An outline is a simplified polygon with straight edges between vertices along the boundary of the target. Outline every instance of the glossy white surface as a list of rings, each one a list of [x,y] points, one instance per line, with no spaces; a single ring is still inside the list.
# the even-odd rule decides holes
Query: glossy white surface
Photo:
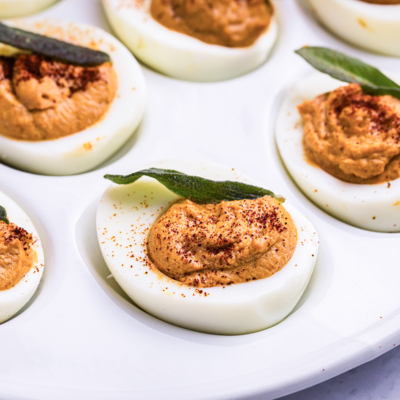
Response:
[[[146,116],[138,132],[120,152],[98,170],[72,177],[51,177],[37,176],[0,165],[0,189],[19,203],[32,219],[42,239],[46,258],[46,272],[30,306],[17,317],[0,326],[0,400],[107,399],[149,399],[170,398],[187,400],[189,392],[191,399],[272,399],[314,385],[368,361],[390,350],[400,339],[400,294],[398,288],[400,271],[397,251],[400,235],[368,232],[335,220],[310,202],[293,183],[281,163],[274,143],[273,124],[285,88],[297,78],[310,71],[310,67],[292,52],[304,44],[325,45],[346,52],[387,70],[400,69],[399,60],[370,55],[347,46],[322,29],[294,0],[277,1],[283,19],[280,23],[281,35],[268,63],[248,75],[234,80],[210,84],[189,83],[171,79],[145,68],[149,102]],[[97,244],[95,217],[97,204],[109,183],[101,177],[106,173],[121,173],[167,157],[199,159],[220,163],[235,168],[291,200],[292,204],[311,220],[319,233],[320,250],[316,267],[308,289],[293,313],[280,324],[270,329],[250,335],[228,337],[198,333],[173,326],[150,316],[132,305],[109,275]],[[63,0],[45,14],[72,19],[107,28],[99,0]]]
[[[308,0],[314,10],[317,17],[333,32],[342,38],[352,43],[368,50],[383,54],[400,57],[400,49],[398,43],[398,38],[400,34],[400,4],[394,5],[386,5],[372,4],[359,0]]]
[[[290,215],[297,229],[297,243],[293,256],[282,269],[269,278],[235,285],[206,288],[200,291],[192,287],[184,286],[160,273],[156,273],[143,262],[148,259],[145,246],[150,229],[162,211],[165,211],[180,198],[152,178],[144,177],[133,184],[121,186],[112,183],[102,197],[97,210],[97,231],[99,243],[104,259],[114,278],[128,295],[138,306],[152,315],[178,326],[197,331],[216,334],[235,335],[245,334],[262,330],[277,324],[290,314],[300,299],[311,277],[318,255],[319,242],[317,233],[311,222],[290,204],[290,200],[286,200],[283,206]],[[220,181],[226,180],[239,181],[258,186],[259,183],[230,168],[211,163],[180,160],[171,160],[140,166],[139,170],[153,167],[176,170],[192,175]]]

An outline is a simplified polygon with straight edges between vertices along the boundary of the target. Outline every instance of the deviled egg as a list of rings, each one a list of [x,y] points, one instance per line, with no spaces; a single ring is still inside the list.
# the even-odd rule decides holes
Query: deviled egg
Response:
[[[64,175],[85,172],[101,164],[121,147],[133,133],[143,117],[145,106],[145,84],[141,68],[130,52],[115,38],[99,28],[57,20],[46,20],[39,22],[29,22],[20,20],[10,28],[21,28],[10,33],[7,25],[0,25],[1,39],[4,43],[0,48],[0,160],[7,164],[31,172],[52,175]],[[11,47],[14,32],[19,36],[18,49]]]
[[[360,47],[379,53],[395,56],[400,56],[400,48],[398,44],[398,38],[400,34],[400,1],[396,0],[308,0],[319,19],[333,32],[342,38]]]
[[[274,8],[270,2],[250,1],[238,2],[234,0],[209,2],[181,0],[168,1],[154,0],[103,0],[104,8],[109,21],[115,32],[134,54],[151,67],[167,75],[180,79],[195,81],[217,81],[229,79],[245,74],[261,65],[266,59],[276,39],[278,30]]]
[[[122,185],[112,183],[101,199],[97,212],[98,239],[104,259],[113,276],[121,287],[136,304],[153,316],[181,327],[204,332],[230,335],[254,332],[276,325],[292,311],[306,288],[314,268],[318,250],[318,239],[315,229],[307,219],[287,201],[262,188],[240,184],[252,181],[228,168],[211,164],[178,161],[158,163],[157,168],[151,168],[123,178],[116,176],[108,178]],[[186,175],[186,173],[199,175],[207,179]],[[218,197],[222,186],[226,193]],[[183,173],[163,168],[180,169]],[[233,200],[221,200],[226,196]],[[209,181],[212,177],[218,181]]]
[[[276,125],[276,142],[284,164],[296,183],[307,196],[323,210],[343,221],[355,226],[369,230],[387,232],[400,232],[400,100],[388,94],[382,95],[368,94],[367,90],[380,90],[387,93],[391,90],[398,96],[400,87],[376,69],[361,62],[336,52],[329,52],[337,55],[337,59],[332,58],[339,76],[348,68],[348,81],[352,82],[359,81],[371,86],[364,87],[356,83],[346,84],[329,76],[318,72],[302,78],[291,87],[284,100],[278,113]],[[357,77],[355,71],[365,73],[364,77]],[[346,67],[341,70],[341,60],[345,60]],[[324,53],[330,49],[313,48]],[[379,88],[379,81],[384,86]]]
[[[30,15],[40,11],[50,6],[59,0],[0,0],[0,18],[12,18]]]
[[[37,232],[32,222],[22,209],[13,201],[8,197],[0,192],[0,323],[6,321],[18,312],[28,302],[35,292],[41,279],[44,269],[44,257],[42,245]]]

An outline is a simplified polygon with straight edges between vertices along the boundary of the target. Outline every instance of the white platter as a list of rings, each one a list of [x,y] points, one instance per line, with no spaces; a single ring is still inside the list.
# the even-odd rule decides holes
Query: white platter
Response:
[[[308,387],[370,360],[391,349],[400,338],[400,263],[395,249],[400,240],[400,234],[386,234],[363,231],[335,220],[309,202],[293,183],[281,164],[274,142],[274,119],[286,86],[311,69],[292,51],[305,44],[326,45],[352,54],[387,70],[399,70],[400,60],[375,56],[350,48],[314,24],[295,0],[276,1],[280,14],[280,38],[267,64],[246,76],[226,82],[207,84],[189,83],[167,78],[144,67],[148,93],[148,108],[144,121],[136,134],[121,151],[99,169],[82,175],[67,177],[35,176],[0,164],[0,190],[14,199],[28,214],[37,228],[45,249],[46,268],[39,290],[24,312],[0,326],[0,399],[12,400],[103,399],[249,399],[255,396],[271,399]],[[229,337],[203,334],[179,328],[151,317],[133,305],[110,278],[98,247],[95,224],[96,206],[109,183],[101,177],[106,173],[123,173],[151,162],[158,166],[158,160],[185,157],[224,164],[242,172],[288,198],[293,205],[310,218],[318,231],[321,243],[317,266],[309,287],[295,311],[279,325],[256,334]],[[98,0],[62,0],[42,15],[89,23],[108,29]]]

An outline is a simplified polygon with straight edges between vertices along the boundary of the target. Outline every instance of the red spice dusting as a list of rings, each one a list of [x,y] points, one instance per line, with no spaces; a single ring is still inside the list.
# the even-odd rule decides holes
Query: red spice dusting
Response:
[[[18,240],[23,243],[24,250],[27,251],[29,248],[32,242],[32,234],[30,234],[24,229],[14,224],[10,224],[5,227],[3,222],[0,222],[2,230],[4,231],[4,239],[5,243],[10,243],[14,241],[14,240]]]
[[[10,57],[0,56],[0,81],[7,79],[11,79],[12,77],[13,68],[15,60],[15,59]]]
[[[0,268],[0,291],[7,290],[13,287],[19,282],[20,282],[33,266],[35,252],[32,246],[36,240],[24,229],[12,223],[8,224],[0,220],[0,239],[2,246],[1,256],[2,260],[2,264]],[[34,271],[39,271],[36,265]]]
[[[292,256],[296,242],[296,231],[290,217],[277,201],[269,197],[260,199],[223,202],[217,205],[198,205],[188,200],[173,205],[154,225],[149,237],[149,253],[155,266],[166,275],[189,286],[204,287],[227,285],[268,277],[283,267]]]
[[[30,79],[35,79],[40,80],[45,77],[49,77],[55,81],[57,85],[64,88],[68,87],[70,91],[71,95],[76,92],[82,90],[82,91],[86,90],[87,86],[90,82],[95,82],[101,80],[101,75],[98,67],[86,67],[76,66],[55,61],[38,54],[32,54],[28,55],[20,55],[15,61],[13,73],[16,85],[22,81],[26,81]]]

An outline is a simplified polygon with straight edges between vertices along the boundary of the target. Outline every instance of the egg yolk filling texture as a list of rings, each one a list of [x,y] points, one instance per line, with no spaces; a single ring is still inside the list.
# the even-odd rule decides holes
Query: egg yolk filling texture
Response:
[[[361,0],[361,1],[373,4],[385,5],[389,5],[400,4],[400,0]]]
[[[152,0],[151,7],[151,14],[154,19],[169,29],[194,37],[206,43],[230,47],[246,47],[253,44],[269,26],[274,11],[268,0],[216,0],[212,1],[204,0]]]
[[[372,184],[386,182],[399,178],[400,174],[400,101],[390,96],[376,96],[365,94],[359,85],[351,84],[339,88],[329,93],[321,95],[310,101],[306,101],[297,107],[304,121],[304,133],[303,140],[306,156],[324,170],[335,177],[347,182],[363,184]]]
[[[30,270],[37,260],[36,252],[32,247],[33,240],[32,235],[25,230],[11,223],[8,225],[0,220],[0,291],[4,291],[16,286]]]
[[[110,62],[96,67],[81,67],[54,61],[37,54],[20,55],[15,58],[9,57],[0,57],[0,134],[15,139],[34,141],[60,138],[83,130],[98,122],[107,111],[115,96],[117,89],[117,76]]]
[[[149,234],[148,249],[151,264],[167,276],[188,286],[203,287],[236,284],[269,277],[284,267],[292,257],[297,243],[297,230],[289,214],[279,202],[271,197],[267,196],[254,200],[244,200],[201,205],[186,200],[175,204],[155,222]]]

